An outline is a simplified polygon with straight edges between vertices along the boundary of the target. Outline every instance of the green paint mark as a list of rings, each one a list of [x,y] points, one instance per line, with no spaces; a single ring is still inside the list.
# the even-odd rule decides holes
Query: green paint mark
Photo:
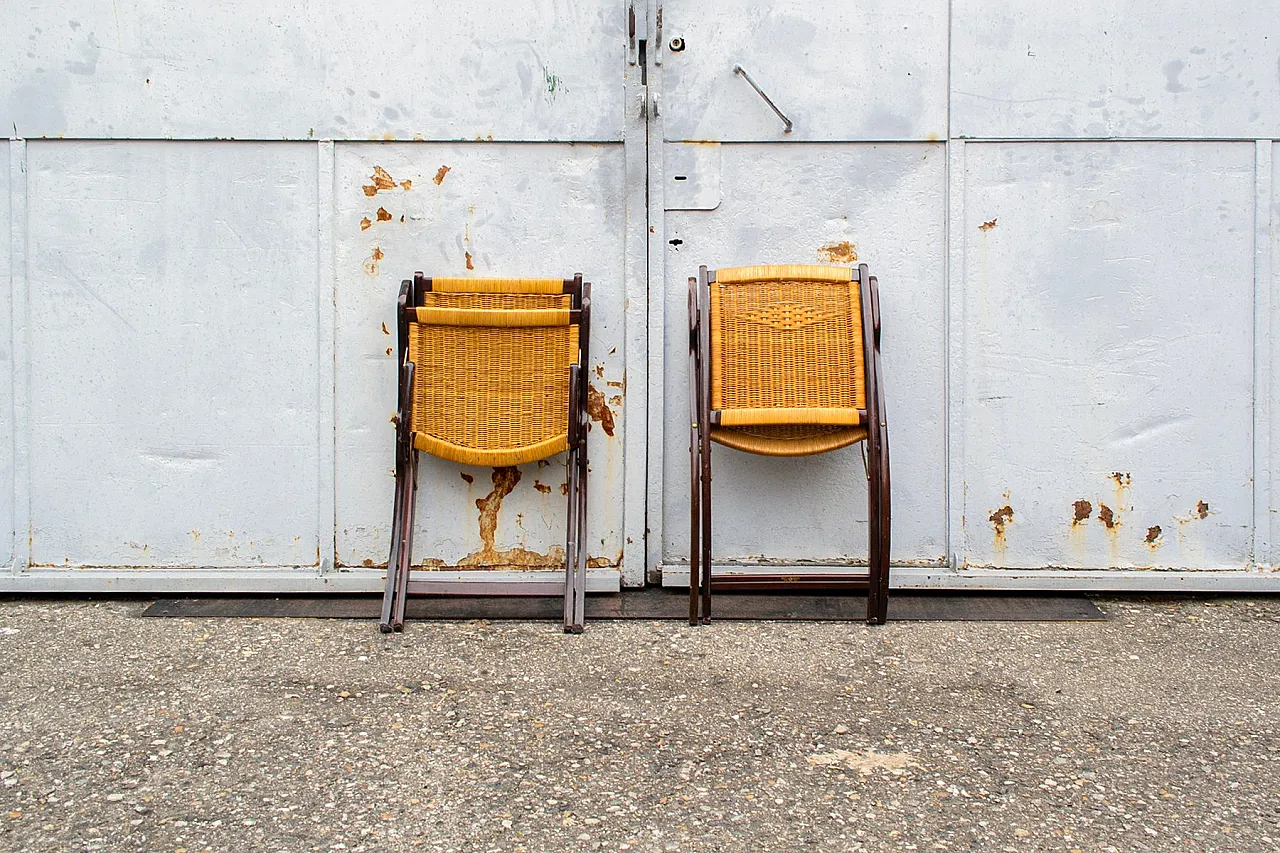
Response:
[[[563,84],[557,75],[551,72],[547,66],[543,66],[544,82],[546,89],[546,96],[548,103],[554,103],[557,92],[566,90]]]

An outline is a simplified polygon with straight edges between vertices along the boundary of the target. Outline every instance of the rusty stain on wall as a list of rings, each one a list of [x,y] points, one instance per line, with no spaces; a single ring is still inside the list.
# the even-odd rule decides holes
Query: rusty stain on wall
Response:
[[[537,491],[543,494],[549,494],[552,490],[550,486],[535,479],[534,486]]]
[[[1145,543],[1153,550],[1161,544],[1162,529],[1159,525],[1155,525],[1148,528],[1145,538]]]
[[[385,322],[381,322],[381,328],[383,335],[390,335],[390,332]]]
[[[381,166],[375,165],[374,173],[371,178],[373,184],[361,186],[366,196],[373,197],[380,191],[384,191],[393,190],[396,186],[396,181]]]
[[[367,216],[361,219],[360,223],[361,231],[366,230],[372,226],[372,222]]]
[[[449,166],[443,165],[439,167],[433,180],[437,186],[441,185],[447,174],[451,169]]]
[[[1109,530],[1113,530],[1120,523],[1115,519],[1115,514],[1111,508],[1105,504],[1099,504],[1098,520]]]
[[[471,252],[465,252],[465,265],[467,270],[474,270],[473,260]]]
[[[482,546],[480,550],[466,556],[459,561],[458,567],[476,567],[493,568],[502,567],[545,568],[560,567],[564,565],[564,549],[559,546],[552,547],[548,553],[544,554],[523,548],[515,548],[503,551],[496,550],[495,543],[498,519],[503,499],[512,492],[521,478],[521,472],[514,466],[495,467],[492,475],[493,489],[485,497],[476,500],[475,504],[479,511],[479,530]]]
[[[1115,482],[1118,486],[1125,487],[1131,484],[1131,477],[1130,473],[1115,472],[1111,473],[1109,478]]]
[[[400,185],[405,192],[412,190],[412,179],[405,179],[400,182]]]
[[[979,229],[984,232],[988,231],[996,227],[997,221],[998,219],[994,218],[990,220],[983,223],[979,226]]]
[[[1210,507],[1208,503],[1202,500],[1198,500],[1195,512],[1197,517],[1200,519],[1204,519],[1208,516]]]
[[[588,389],[587,411],[591,419],[601,424],[603,431],[610,437],[614,436],[615,422],[613,412],[606,403],[604,395],[592,385]]]
[[[818,249],[818,254],[821,259],[829,263],[838,264],[848,264],[858,261],[856,247],[850,242],[846,240],[827,245]]]
[[[466,472],[461,472],[460,475],[461,479],[465,481],[469,485],[474,483],[474,477]]]
[[[371,277],[376,277],[378,274],[378,263],[386,256],[379,246],[374,246],[372,250],[370,259],[364,262],[364,271]]]
[[[380,222],[392,220],[392,215],[383,207],[379,207],[376,213],[377,219]]]
[[[1089,518],[1092,512],[1092,506],[1091,502],[1082,499],[1074,502],[1073,507],[1074,508],[1072,525],[1075,526]]]

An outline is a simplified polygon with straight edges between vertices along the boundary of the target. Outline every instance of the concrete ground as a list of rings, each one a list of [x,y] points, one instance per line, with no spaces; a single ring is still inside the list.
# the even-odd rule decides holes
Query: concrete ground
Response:
[[[137,619],[146,601],[0,601],[0,851],[121,850],[725,851],[974,850],[1256,851],[1280,848],[1280,599],[1106,599],[1106,623],[899,623],[891,625],[722,623],[696,630],[676,623],[596,622],[576,638],[547,623],[413,623],[403,636],[383,637],[371,621]]]

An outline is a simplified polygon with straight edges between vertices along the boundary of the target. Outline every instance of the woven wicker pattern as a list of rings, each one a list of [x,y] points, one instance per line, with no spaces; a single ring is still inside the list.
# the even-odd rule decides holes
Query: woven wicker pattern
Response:
[[[487,278],[433,278],[431,282],[432,290],[444,293],[508,293],[531,294],[558,294],[563,291],[564,281],[559,279],[509,279]]]
[[[771,266],[751,266],[731,268],[723,268],[716,271],[716,280],[721,283],[733,283],[767,281],[852,282],[852,269],[848,267],[825,265],[773,265]]]
[[[758,454],[783,457],[811,455],[841,448],[865,439],[867,435],[867,427],[830,427],[806,425],[802,426],[770,426],[731,428],[712,428],[710,436],[713,441],[738,450]]]
[[[509,327],[425,324],[410,323],[409,358],[415,365],[411,427],[416,448],[464,464],[511,465],[541,459],[567,449],[569,386],[569,366],[577,360],[578,325]]]
[[[535,327],[568,325],[570,321],[570,309],[548,309],[526,308],[503,309],[453,308],[422,307],[413,310],[412,317],[416,322],[437,325],[507,327]]]
[[[859,294],[856,286],[847,278],[841,281],[797,280],[768,276],[757,280],[722,281],[717,270],[717,280],[710,285],[711,399],[712,409],[866,409],[864,363]]]
[[[553,294],[515,293],[468,293],[438,292],[433,290],[420,294],[419,299],[422,306],[429,307],[464,309],[563,309],[567,310],[571,308],[572,296],[558,292]]]

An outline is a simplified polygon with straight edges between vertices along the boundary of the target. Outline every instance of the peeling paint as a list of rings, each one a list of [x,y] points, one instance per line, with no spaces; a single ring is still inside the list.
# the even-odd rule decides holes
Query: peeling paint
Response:
[[[442,165],[438,169],[434,178],[434,182],[437,186],[441,185],[447,174],[452,168],[446,165]]]
[[[595,386],[589,386],[588,390],[587,409],[591,419],[601,424],[603,431],[610,437],[614,436],[615,422],[613,412],[606,403],[604,395]]]
[[[390,332],[385,322],[381,322],[381,327],[382,333],[389,336]]]
[[[388,221],[392,219],[392,215],[383,207],[379,207],[376,213],[376,217],[379,222]]]
[[[1210,507],[1208,503],[1202,500],[1198,500],[1195,512],[1197,517],[1200,519],[1205,519],[1209,514]]]
[[[360,223],[361,231],[366,230],[372,226],[372,222],[367,216],[361,219]]]
[[[999,562],[1003,562],[1007,549],[1006,527],[1013,521],[1014,511],[1008,502],[1010,493],[1006,491],[1003,496],[1006,500],[1006,504],[990,513],[989,520],[993,527],[994,533],[994,549]]]
[[[1147,532],[1144,538],[1145,543],[1152,549],[1158,548],[1161,543],[1162,529],[1159,525],[1155,525],[1148,528]]]
[[[378,263],[386,256],[379,246],[374,246],[372,250],[370,259],[364,262],[364,271],[371,277],[376,277],[378,274]]]
[[[819,257],[826,262],[836,264],[850,264],[858,260],[856,248],[851,242],[845,240],[821,247],[818,251]]]
[[[413,183],[411,179],[405,179],[400,182],[401,188],[406,192],[411,190]]]
[[[996,227],[997,221],[998,219],[994,218],[990,220],[983,222],[979,227],[980,230],[984,232],[988,231]]]
[[[534,487],[537,491],[543,494],[549,494],[552,490],[551,486],[543,483],[541,481],[535,480]]]
[[[474,270],[473,260],[471,252],[465,252],[465,265],[467,270]]]
[[[1109,530],[1113,530],[1121,523],[1115,518],[1115,514],[1111,508],[1105,504],[1099,504],[1098,520]]]
[[[1074,502],[1073,507],[1074,508],[1072,526],[1078,525],[1091,516],[1092,512],[1092,505],[1090,501],[1081,499]]]
[[[375,165],[374,172],[371,178],[373,184],[361,186],[366,196],[373,197],[380,191],[387,191],[395,189],[396,183],[389,173],[380,166]]]

